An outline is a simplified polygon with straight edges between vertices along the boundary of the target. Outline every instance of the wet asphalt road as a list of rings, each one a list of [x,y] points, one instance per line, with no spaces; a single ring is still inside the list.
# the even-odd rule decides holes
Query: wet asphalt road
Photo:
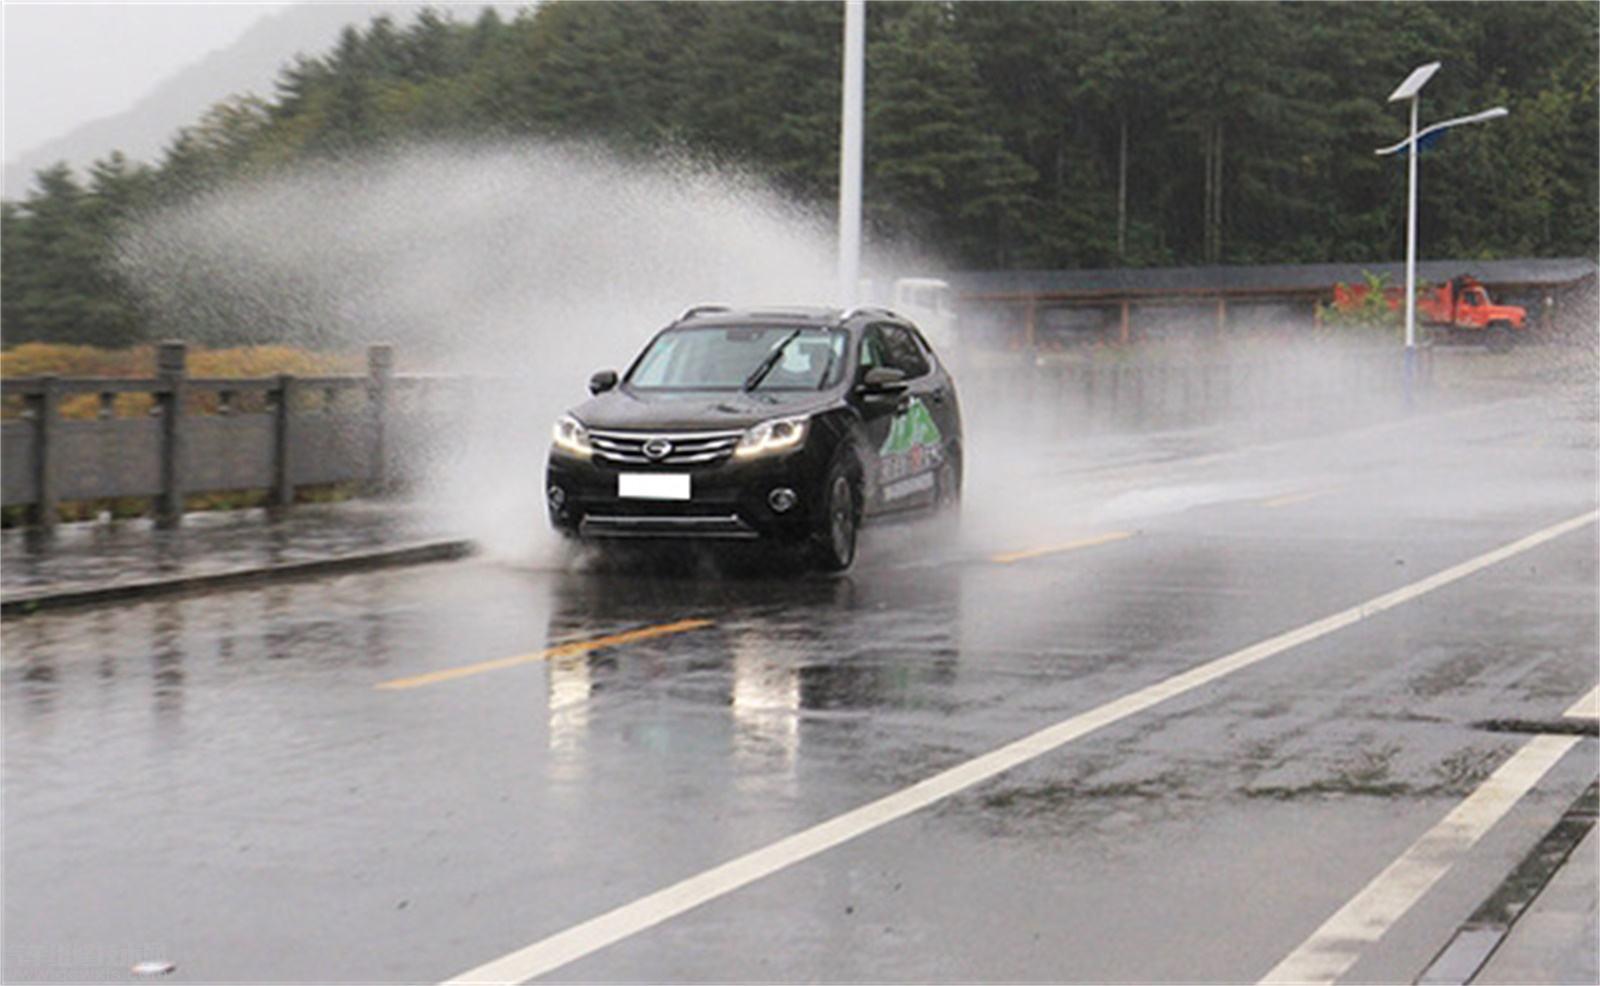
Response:
[[[177,981],[433,981],[455,975],[1091,708],[1408,584],[1595,508],[1594,424],[1537,402],[1523,401],[1356,434],[1100,471],[1063,459],[1018,468],[975,460],[960,540],[917,526],[879,531],[847,578],[773,571],[764,559],[477,560],[9,621],[4,629],[4,978],[124,982],[134,961],[172,960]],[[1597,540],[1592,523],[1451,584],[1083,736],[1008,772],[560,967],[553,981],[1255,981],[1284,958],[1529,739],[1478,727],[1486,718],[1554,719],[1596,684]],[[1345,981],[1411,981],[1597,772],[1596,740],[1584,738],[1348,970]],[[534,659],[398,689],[378,686],[521,654]],[[550,648],[688,621],[708,622],[588,650]]]

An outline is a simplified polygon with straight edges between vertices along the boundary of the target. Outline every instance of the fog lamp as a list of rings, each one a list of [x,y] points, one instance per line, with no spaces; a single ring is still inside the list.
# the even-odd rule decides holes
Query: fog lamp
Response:
[[[776,513],[785,513],[794,507],[797,502],[798,497],[794,490],[784,487],[774,489],[769,493],[768,500],[770,506]]]

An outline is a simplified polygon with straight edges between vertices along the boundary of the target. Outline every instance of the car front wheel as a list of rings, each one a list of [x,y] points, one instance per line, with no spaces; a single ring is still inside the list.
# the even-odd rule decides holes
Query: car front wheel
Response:
[[[839,461],[830,468],[824,487],[825,494],[824,509],[815,535],[816,555],[819,566],[828,571],[843,571],[851,565],[855,555],[860,513],[853,474],[845,462]]]

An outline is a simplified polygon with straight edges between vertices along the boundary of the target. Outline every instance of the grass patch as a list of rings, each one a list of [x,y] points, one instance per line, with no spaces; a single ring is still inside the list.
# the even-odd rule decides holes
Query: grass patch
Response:
[[[51,375],[76,378],[93,377],[153,379],[155,375],[155,347],[145,346],[117,350],[86,346],[41,343],[26,343],[0,352],[0,378],[12,379]],[[216,349],[190,348],[188,355],[188,375],[200,378],[251,379],[287,374],[300,376],[364,375],[364,355],[322,353],[290,346],[269,345]],[[72,420],[93,420],[101,415],[100,395],[81,394],[63,398],[60,407],[61,417]],[[150,394],[118,394],[112,404],[112,417],[135,417],[149,413],[154,401]],[[195,395],[193,412],[215,413],[219,405],[216,393]],[[24,404],[18,399],[8,399],[0,408],[0,415],[8,419],[20,417]],[[242,396],[235,405],[241,410],[263,410],[261,395]]]

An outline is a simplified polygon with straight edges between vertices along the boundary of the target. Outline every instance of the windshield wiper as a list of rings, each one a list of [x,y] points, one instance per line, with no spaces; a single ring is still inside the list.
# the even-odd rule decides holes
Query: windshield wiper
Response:
[[[796,329],[783,339],[769,352],[744,381],[742,389],[747,392],[752,391],[767,376],[777,363],[786,347],[790,343],[802,333],[803,329]]]

